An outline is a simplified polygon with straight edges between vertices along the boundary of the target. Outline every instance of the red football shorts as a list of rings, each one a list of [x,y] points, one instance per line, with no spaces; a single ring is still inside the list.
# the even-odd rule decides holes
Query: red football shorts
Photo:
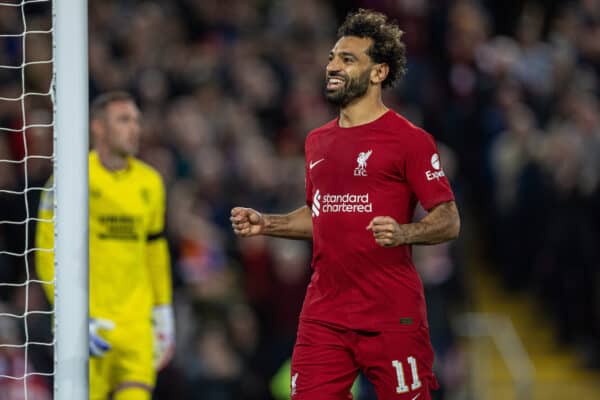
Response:
[[[431,400],[430,389],[438,389],[438,383],[432,371],[433,355],[427,326],[421,325],[410,325],[399,327],[398,330],[374,333],[340,329],[314,322],[300,321],[297,338],[293,353],[291,371],[291,388],[292,400],[352,400],[350,389],[360,370],[375,387],[378,400]]]

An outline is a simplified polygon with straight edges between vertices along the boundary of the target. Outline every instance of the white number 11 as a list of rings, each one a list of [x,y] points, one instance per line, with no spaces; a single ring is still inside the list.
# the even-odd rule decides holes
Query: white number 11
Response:
[[[392,364],[396,371],[396,373],[398,384],[396,388],[396,393],[405,393],[409,391],[409,387],[407,385],[405,380],[403,366],[402,362],[393,359]],[[417,363],[415,358],[410,355],[407,359],[408,364],[410,364],[412,377],[412,382],[410,390],[415,390],[421,387],[421,383],[418,376]]]

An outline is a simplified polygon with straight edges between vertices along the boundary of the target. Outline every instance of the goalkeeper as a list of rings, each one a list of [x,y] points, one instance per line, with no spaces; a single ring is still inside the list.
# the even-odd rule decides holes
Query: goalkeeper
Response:
[[[155,383],[156,371],[168,363],[174,351],[174,321],[171,303],[172,296],[170,266],[167,244],[164,237],[165,191],[161,178],[154,169],[133,157],[137,150],[140,136],[140,113],[132,97],[125,92],[111,92],[100,96],[93,103],[90,110],[93,148],[89,155],[89,323],[90,357],[89,368],[90,400],[149,400]],[[53,279],[53,255],[46,252],[36,252],[36,267],[40,278],[47,281]],[[36,247],[53,248],[53,228],[51,223],[39,222],[36,234]],[[40,219],[51,219],[53,215],[52,192],[44,192],[40,205],[39,215]],[[53,301],[53,287],[44,284],[49,300]]]

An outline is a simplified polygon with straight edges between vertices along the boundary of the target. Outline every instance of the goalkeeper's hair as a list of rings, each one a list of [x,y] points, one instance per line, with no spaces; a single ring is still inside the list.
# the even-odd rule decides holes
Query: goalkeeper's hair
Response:
[[[387,16],[379,12],[364,9],[360,9],[356,12],[348,14],[345,20],[338,30],[337,34],[339,38],[346,36],[353,36],[372,39],[373,43],[367,51],[367,55],[376,63],[384,63],[388,65],[389,69],[388,75],[382,83],[382,88],[393,87],[403,77],[406,71],[406,62],[405,45],[401,40],[403,32],[395,22],[389,22]]]
[[[130,93],[123,91],[111,91],[102,94],[95,98],[90,107],[90,120],[92,120],[104,117],[107,107],[114,102],[135,102],[134,97]]]

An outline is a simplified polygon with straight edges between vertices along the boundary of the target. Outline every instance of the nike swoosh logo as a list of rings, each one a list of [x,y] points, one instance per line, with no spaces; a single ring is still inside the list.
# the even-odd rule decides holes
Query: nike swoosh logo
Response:
[[[419,396],[420,398],[421,393],[420,393],[416,395],[410,400],[416,400]]]
[[[314,162],[311,161],[309,164],[309,169],[311,169],[315,167],[317,165],[323,161],[324,161],[324,158],[320,159]]]

